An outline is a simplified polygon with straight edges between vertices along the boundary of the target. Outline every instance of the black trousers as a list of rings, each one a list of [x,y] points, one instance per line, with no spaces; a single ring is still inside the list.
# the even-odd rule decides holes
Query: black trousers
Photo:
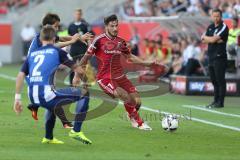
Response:
[[[214,87],[214,102],[216,102],[222,105],[224,105],[224,101],[226,90],[226,86],[225,73],[227,66],[227,59],[225,58],[221,58],[223,59],[216,59],[213,61],[209,63],[209,72],[212,83]]]
[[[192,76],[194,74],[198,74],[197,71],[197,69],[201,67],[198,60],[191,58],[190,58],[187,63],[185,69],[185,75],[188,76]]]

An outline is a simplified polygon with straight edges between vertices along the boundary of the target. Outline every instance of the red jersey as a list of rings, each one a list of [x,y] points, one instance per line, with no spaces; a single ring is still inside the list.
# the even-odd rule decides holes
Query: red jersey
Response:
[[[120,60],[122,55],[126,55],[130,54],[130,52],[125,41],[121,38],[120,37],[116,37],[112,39],[105,34],[102,34],[97,37],[94,40],[88,49],[88,53],[96,56],[98,65],[98,70],[97,79],[116,79],[121,77],[124,75],[123,70],[123,68]]]

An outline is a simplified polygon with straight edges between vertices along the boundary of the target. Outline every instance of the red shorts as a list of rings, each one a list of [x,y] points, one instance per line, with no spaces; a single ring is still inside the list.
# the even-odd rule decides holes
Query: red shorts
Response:
[[[100,79],[97,81],[99,85],[105,93],[109,95],[114,98],[115,97],[114,94],[114,90],[118,87],[120,87],[126,91],[130,94],[130,93],[134,93],[137,92],[136,87],[132,84],[130,80],[128,80],[126,76],[124,76],[118,79]]]

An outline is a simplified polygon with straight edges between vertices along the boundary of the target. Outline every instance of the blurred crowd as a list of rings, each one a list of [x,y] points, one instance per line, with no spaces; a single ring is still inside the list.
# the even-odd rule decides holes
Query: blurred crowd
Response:
[[[222,10],[223,12],[223,18],[230,18],[235,17],[240,15],[240,0],[126,0],[123,6],[125,13],[129,16],[167,16],[176,15],[180,13],[199,14],[200,14],[204,16],[209,16],[210,9],[213,8],[218,8]]]
[[[0,15],[5,15],[11,11],[15,11],[17,9],[21,8],[25,6],[26,6],[30,5],[28,4],[34,1],[35,2],[40,3],[44,0],[1,0],[0,3]]]
[[[207,45],[203,44],[198,36],[190,34],[183,35],[179,35],[173,34],[168,37],[163,38],[162,34],[158,33],[155,37],[150,39],[148,38],[140,39],[136,29],[133,29],[134,31],[133,37],[130,41],[129,45],[132,50],[132,53],[143,58],[147,60],[156,60],[166,65],[170,68],[168,75],[173,74],[191,76],[204,76],[208,75],[208,57],[206,53],[207,49]],[[239,22],[238,18],[232,18],[232,27],[229,31],[229,35],[227,45],[228,65],[227,72],[236,73],[236,67],[238,54],[240,43],[240,29],[238,26]],[[141,48],[141,54],[139,54]],[[240,66],[240,62],[238,65]]]
[[[206,16],[210,16],[210,12],[212,8],[218,8],[222,10],[222,19],[232,19],[232,30],[230,28],[227,48],[230,59],[236,59],[238,45],[237,38],[240,34],[240,30],[238,26],[238,20],[240,13],[240,0],[126,0],[123,6],[125,13],[129,16],[143,17],[156,16],[169,16],[181,14],[197,15]],[[139,42],[137,46],[145,48],[141,51],[145,54],[145,59],[156,59],[169,66],[170,70],[168,74],[175,74],[191,76],[194,75],[208,75],[208,58],[206,54],[206,45],[202,44],[198,37],[194,36],[189,34],[189,35],[180,36],[180,35],[167,38],[163,39],[162,35],[158,34],[156,38],[152,39],[140,39],[143,44]],[[133,50],[136,50],[136,45],[130,41],[130,46],[132,46]],[[240,37],[239,42],[240,44]]]
[[[30,0],[4,0],[0,2],[0,14],[7,14],[9,11],[10,10],[22,7],[23,6],[24,6],[28,5],[29,1]]]
[[[156,38],[153,40],[148,39],[144,39],[144,51],[146,54],[145,59],[150,60],[157,60],[163,64],[167,65],[170,69],[168,75],[173,74],[192,76],[193,75],[206,75],[207,58],[204,53],[206,49],[202,46],[200,45],[200,41],[194,37],[190,36],[182,37],[169,37],[168,43],[163,43],[163,38],[161,34],[158,34]]]

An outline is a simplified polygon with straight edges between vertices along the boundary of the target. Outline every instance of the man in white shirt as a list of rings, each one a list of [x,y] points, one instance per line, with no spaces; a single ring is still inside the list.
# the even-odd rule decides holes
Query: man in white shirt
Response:
[[[200,68],[201,67],[199,62],[199,58],[201,53],[201,51],[200,47],[197,46],[197,41],[192,39],[189,39],[191,40],[189,41],[193,43],[190,43],[189,44],[185,50],[183,52],[183,63],[185,75],[190,76],[194,74],[200,74],[198,73],[197,72],[198,68]]]
[[[36,32],[34,28],[35,27],[33,27],[29,24],[27,23],[25,27],[22,29],[21,33],[21,37],[23,44],[23,59],[25,59],[28,52],[28,47],[29,49],[32,40],[36,34]]]
[[[146,12],[146,8],[145,7],[146,3],[145,5],[145,0],[134,0],[134,7],[135,15],[138,16],[143,16]]]

